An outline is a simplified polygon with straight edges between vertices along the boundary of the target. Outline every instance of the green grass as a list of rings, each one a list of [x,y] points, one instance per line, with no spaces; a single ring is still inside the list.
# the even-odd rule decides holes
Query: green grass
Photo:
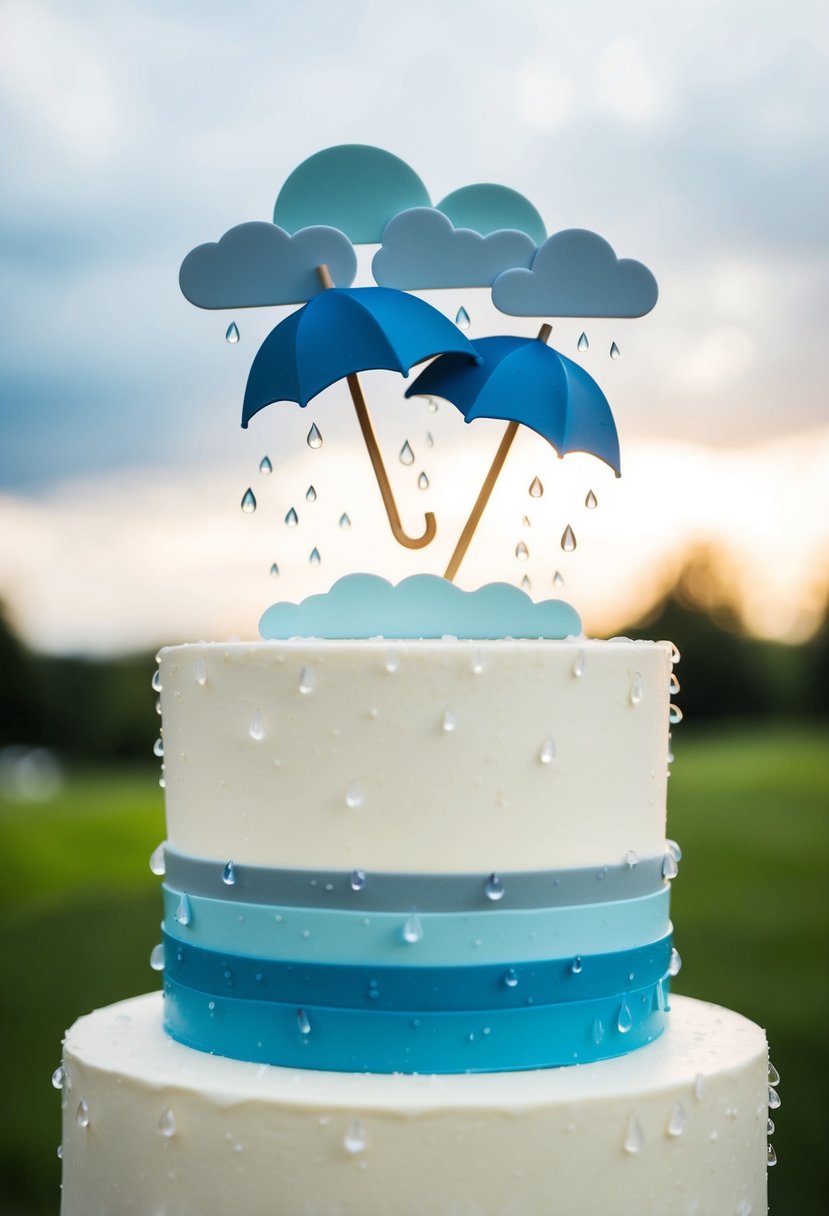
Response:
[[[673,894],[673,918],[684,967],[674,989],[736,1008],[767,1027],[774,1060],[783,1078],[775,1142],[781,1163],[770,1175],[771,1216],[805,1216],[822,1211],[828,1194],[825,1145],[829,1140],[825,1099],[829,1006],[826,943],[829,932],[829,753],[824,732],[791,727],[747,726],[707,734],[677,733],[677,759],[670,785],[670,833],[683,845],[684,857]],[[75,774],[56,800],[40,807],[0,804],[2,947],[6,982],[0,991],[0,1041],[13,1047],[3,1069],[5,1101],[0,1104],[0,1214],[27,1216],[58,1211],[59,1101],[48,1080],[59,1059],[61,1034],[76,1016],[94,1007],[159,985],[146,961],[159,932],[160,893],[147,865],[148,854],[163,835],[161,799],[152,771],[100,770]]]

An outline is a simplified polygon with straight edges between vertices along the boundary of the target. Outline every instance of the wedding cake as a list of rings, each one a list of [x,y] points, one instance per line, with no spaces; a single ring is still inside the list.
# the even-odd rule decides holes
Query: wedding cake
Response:
[[[155,685],[160,695],[167,836],[150,863],[164,877],[162,939],[152,956],[164,989],[91,1013],[68,1030],[59,1080],[63,1090],[63,1216],[648,1216],[760,1216],[765,1213],[769,1072],[765,1033],[736,1013],[669,993],[680,964],[669,917],[670,886],[682,855],[666,834],[667,763],[676,653],[669,643],[586,640],[576,613],[559,599],[534,603],[519,589],[497,582],[468,593],[435,576],[417,575],[396,585],[359,573],[298,604],[278,603],[263,616],[260,642],[182,644],[161,650]],[[551,355],[582,412],[555,446],[589,450],[618,467],[615,433],[603,395],[586,426],[591,380],[543,342],[529,348],[536,368]],[[454,403],[505,354],[457,335],[425,352],[440,355],[427,371]],[[245,402],[245,420],[270,400],[306,396],[288,391],[279,325],[254,361]],[[325,306],[371,308],[380,288],[321,291]],[[371,455],[393,533],[412,549],[429,540],[405,538],[376,449]],[[425,351],[443,330],[424,314],[406,325]],[[400,291],[392,283],[377,306],[387,334]],[[357,344],[349,381],[367,366],[390,367]],[[400,372],[416,361],[397,341]],[[309,261],[322,264],[318,235]]]

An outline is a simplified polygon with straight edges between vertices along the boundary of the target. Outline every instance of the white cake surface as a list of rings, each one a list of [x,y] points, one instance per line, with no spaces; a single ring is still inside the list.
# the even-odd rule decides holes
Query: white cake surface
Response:
[[[191,644],[163,649],[160,661],[168,842],[188,855],[285,867],[423,872],[536,870],[622,863],[626,856],[650,857],[664,853],[670,657],[669,643],[526,640],[295,641]]]
[[[767,1049],[764,1031],[733,1011],[675,996],[667,1032],[658,1040],[626,1056],[598,1063],[539,1071],[451,1076],[358,1075],[267,1067],[203,1054],[174,1042],[162,1031],[162,997],[156,992],[96,1011],[74,1023],[65,1040],[62,1216],[440,1216],[759,1216],[766,1212]]]

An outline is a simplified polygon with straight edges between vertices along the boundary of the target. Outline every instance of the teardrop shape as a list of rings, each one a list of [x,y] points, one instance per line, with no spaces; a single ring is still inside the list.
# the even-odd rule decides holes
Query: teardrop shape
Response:
[[[296,527],[298,524],[298,515],[295,508],[291,507],[284,517],[284,522],[287,527]]]
[[[160,876],[164,876],[166,872],[165,847],[167,841],[162,841],[155,849],[151,855],[149,861],[149,868],[154,875]]]
[[[594,1020],[591,1027],[591,1037],[594,1043],[598,1046],[605,1039],[605,1028],[601,1019],[597,1016]]]
[[[572,527],[568,524],[561,536],[560,545],[561,549],[565,552],[573,552],[577,547],[577,542]]]
[[[58,1066],[51,1075],[51,1085],[57,1090],[62,1090],[64,1085],[65,1077],[65,1073],[62,1066]]]
[[[564,579],[562,575],[558,570],[554,574],[552,582],[553,582],[553,586],[557,589],[561,589],[564,585]]]
[[[296,1012],[296,1017],[297,1027],[301,1035],[306,1036],[311,1033],[311,1024],[308,1016],[304,1009],[298,1008]]]
[[[529,486],[528,492],[531,497],[536,498],[542,497],[544,492],[544,487],[538,476],[535,476]]]
[[[506,987],[511,989],[517,987],[519,982],[518,976],[516,972],[513,968],[508,968],[504,974],[503,980]]]
[[[88,1103],[82,1098],[78,1106],[75,1117],[77,1125],[84,1130],[89,1126],[90,1119]]]
[[[306,491],[305,498],[307,502],[311,503],[316,501],[317,497],[317,493],[312,483]]]
[[[522,519],[522,526],[527,527],[531,527],[531,523],[530,518],[525,514]]]
[[[531,581],[528,575],[525,574],[522,578],[520,582],[520,589],[528,593],[531,591],[532,587]]]
[[[775,1130],[775,1126],[774,1121],[770,1118],[768,1118],[767,1123],[767,1135],[769,1136],[774,1134]]]
[[[771,1168],[777,1164],[777,1155],[773,1145],[769,1142],[767,1145],[767,1165]]]
[[[623,1146],[626,1152],[631,1154],[635,1154],[641,1151],[644,1145],[644,1135],[640,1122],[636,1116],[632,1116],[629,1121],[627,1127]]]
[[[781,1100],[776,1090],[772,1086],[768,1086],[768,1106],[769,1110],[775,1110],[780,1108],[781,1104]]]
[[[674,977],[679,974],[682,966],[682,960],[676,948],[672,948],[668,970],[668,974],[670,977]]]
[[[313,669],[309,666],[303,666],[300,671],[298,687],[299,693],[303,695],[309,695],[316,689],[316,678]]]
[[[643,698],[644,689],[642,677],[640,672],[636,671],[633,676],[629,694],[629,700],[631,705],[635,706],[640,704]]]
[[[577,652],[575,659],[574,659],[572,671],[575,678],[580,678],[584,675],[586,668],[586,658],[585,651],[580,648]]]
[[[416,913],[412,913],[405,923],[402,932],[403,940],[410,944],[414,944],[422,940],[424,933],[422,925]]]
[[[682,858],[682,850],[678,843],[675,840],[667,839],[666,844],[667,849],[671,854],[676,862],[679,862]]]
[[[768,1085],[775,1086],[780,1083],[780,1076],[778,1071],[769,1059],[768,1066]]]
[[[321,556],[317,547],[314,547],[309,556],[309,564],[315,568],[321,564]]]
[[[344,1137],[343,1144],[346,1151],[350,1154],[357,1154],[363,1152],[366,1147],[366,1139],[362,1124],[359,1118],[355,1117],[351,1122]]]
[[[581,974],[583,967],[583,962],[581,956],[577,956],[571,961],[570,969],[571,973],[575,975]]]
[[[505,893],[505,888],[503,882],[499,876],[493,872],[489,877],[485,884],[484,890],[487,899],[493,902],[496,902],[502,899]]]
[[[672,671],[669,683],[669,694],[674,695],[680,691],[680,684],[675,674]]]
[[[352,525],[350,518],[347,513],[343,513],[339,519],[338,523],[340,528],[345,530],[350,529]]]
[[[359,869],[355,869],[351,875],[350,884],[352,889],[356,892],[362,891],[366,885],[367,877],[365,872]]]
[[[662,877],[668,881],[674,880],[678,873],[678,865],[672,853],[669,850],[664,856],[662,868]]]
[[[671,704],[669,708],[669,721],[672,726],[682,722],[684,716],[682,711],[678,706]]]
[[[247,514],[252,514],[257,509],[257,502],[254,494],[250,486],[245,492],[241,500],[241,510]]]
[[[428,476],[425,472],[421,472],[417,481],[417,485],[420,490],[424,490],[428,489],[430,484]]]
[[[538,757],[541,764],[548,765],[552,763],[556,757],[556,747],[554,739],[552,735],[548,735],[544,740],[541,746]]]
[[[406,440],[400,450],[399,455],[399,462],[405,466],[409,466],[414,463],[415,456],[408,440]]]
[[[517,560],[522,562],[527,560],[529,557],[529,550],[526,544],[522,541],[515,546],[515,556]]]
[[[586,333],[582,332],[578,340],[577,345],[578,351],[584,353],[589,349],[589,342]]]
[[[265,729],[262,717],[260,711],[256,710],[251,718],[249,726],[249,735],[252,740],[259,742],[265,738]]]
[[[270,565],[269,571],[269,575],[274,578],[279,577],[280,572],[279,569],[278,564],[275,562]]]
[[[442,730],[446,733],[451,733],[455,731],[457,727],[457,715],[451,710],[447,709],[444,713],[442,719]]]
[[[164,947],[163,943],[158,943],[153,948],[150,955],[150,967],[155,971],[162,971],[164,968]]]
[[[162,758],[164,754],[163,738],[158,737],[153,746],[153,753],[157,758]]]
[[[465,330],[470,329],[470,317],[465,307],[461,306],[458,310],[455,317],[455,323],[460,329]]]
[[[205,660],[199,656],[194,663],[194,677],[196,684],[202,687],[206,685],[207,681],[207,670]]]
[[[235,322],[231,322],[226,331],[225,336],[226,341],[230,344],[235,344],[239,342],[240,334],[239,330]]]
[[[323,443],[323,438],[316,424],[312,424],[307,435],[306,440],[307,446],[312,449],[319,449]]]
[[[672,1110],[667,1125],[666,1130],[669,1137],[677,1137],[683,1134],[686,1126],[686,1118],[684,1110],[681,1103],[677,1101]]]
[[[172,1138],[177,1133],[177,1125],[175,1116],[171,1107],[167,1107],[160,1116],[157,1125],[159,1134],[166,1139]]]
[[[353,781],[348,784],[346,791],[345,798],[346,805],[351,809],[357,809],[364,805],[364,795],[361,788],[356,782]]]
[[[190,925],[192,921],[192,909],[190,900],[186,892],[181,895],[175,915],[176,920],[179,925],[186,927]]]
[[[620,1034],[626,1034],[633,1028],[633,1019],[631,1011],[627,1003],[623,1001],[619,1008],[617,1018],[617,1028]]]
[[[274,469],[270,458],[266,455],[261,459],[259,466],[259,472],[263,475],[270,475]]]
[[[598,505],[598,500],[591,488],[586,496],[584,505],[588,509],[595,509]]]
[[[675,667],[681,660],[681,654],[677,646],[672,642],[669,643],[671,650],[671,662]]]
[[[162,689],[161,676],[160,669],[156,669],[151,680],[151,689],[157,693],[161,693]]]
[[[231,860],[226,863],[222,873],[222,880],[225,885],[232,886],[236,884],[236,872],[234,862]]]
[[[620,356],[620,350],[616,342],[612,341],[609,352],[611,359],[618,359]]]

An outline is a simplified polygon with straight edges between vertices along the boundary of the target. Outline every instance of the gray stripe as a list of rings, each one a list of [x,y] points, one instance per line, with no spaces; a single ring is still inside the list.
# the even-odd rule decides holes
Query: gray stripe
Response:
[[[359,873],[325,870],[286,869],[233,863],[233,884],[224,881],[225,862],[190,856],[165,846],[166,883],[174,889],[209,898],[288,907],[307,907],[388,912],[459,912],[498,909],[541,908],[619,901],[644,896],[663,889],[663,855],[641,859],[636,863],[597,868],[505,872],[497,877],[504,891],[497,899],[498,883],[493,886],[490,875],[471,873],[405,873],[369,871],[360,885]]]

